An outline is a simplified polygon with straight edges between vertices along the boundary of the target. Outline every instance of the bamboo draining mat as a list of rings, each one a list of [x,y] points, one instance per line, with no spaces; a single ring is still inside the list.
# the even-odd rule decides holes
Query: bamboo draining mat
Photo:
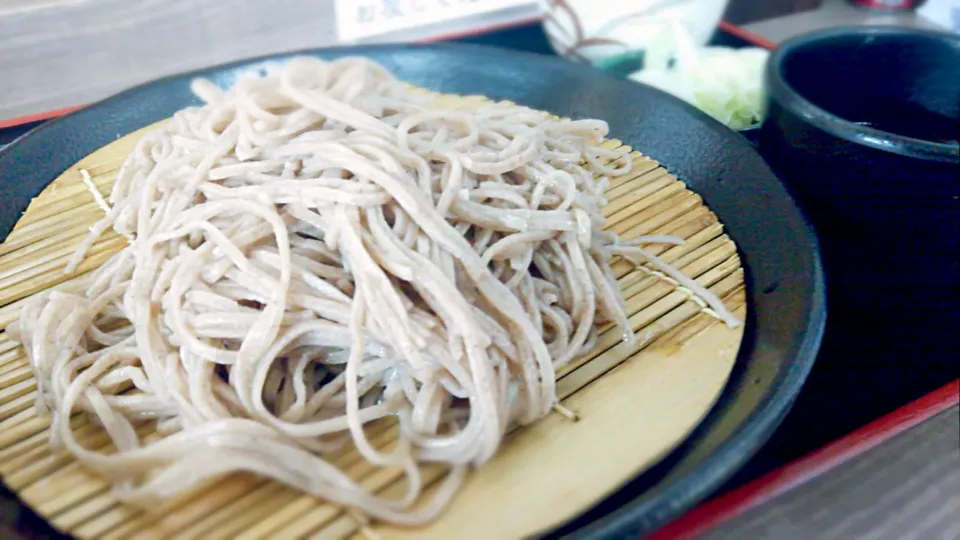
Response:
[[[628,348],[614,329],[603,332],[594,353],[561,371],[557,389],[565,407],[576,414],[576,419],[554,414],[509,436],[495,458],[470,477],[446,512],[429,527],[411,530],[358,522],[358,516],[275,483],[244,474],[230,476],[149,511],[116,502],[104,480],[81,467],[65,452],[48,447],[50,420],[34,411],[36,383],[22,349],[0,332],[0,472],[6,485],[57,529],[81,538],[364,538],[513,538],[537,532],[569,520],[655,462],[683,440],[712,406],[727,380],[742,338],[742,327],[732,331],[708,315],[673,286],[622,261],[614,266],[639,341]],[[74,276],[63,276],[62,268],[102,212],[81,180],[80,169],[88,170],[101,193],[108,194],[121,162],[147,130],[153,125],[122,138],[81,159],[34,200],[0,250],[0,329],[16,318],[25,297],[96,268],[124,245],[125,239],[112,232],[101,237]],[[723,233],[723,227],[697,196],[653,161],[633,151],[633,172],[611,180],[605,212],[609,228],[628,238],[650,233],[679,235],[688,241],[679,247],[651,246],[653,251],[716,293],[743,319],[746,309],[743,273],[734,243]],[[368,489],[387,494],[400,490],[397,470],[374,469],[351,450],[337,461]],[[89,448],[107,448],[107,435],[79,414],[71,420],[79,440]],[[371,425],[372,442],[387,446],[396,435],[396,425]],[[425,467],[426,480],[436,481],[441,471]],[[483,98],[451,98],[466,107]],[[611,139],[605,144],[613,149],[622,143]],[[141,431],[149,439],[150,426]]]

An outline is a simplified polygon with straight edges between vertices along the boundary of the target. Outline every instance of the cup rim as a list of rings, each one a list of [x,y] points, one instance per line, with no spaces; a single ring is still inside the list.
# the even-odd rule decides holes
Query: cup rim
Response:
[[[960,142],[942,143],[901,135],[852,122],[827,111],[806,99],[787,82],[782,71],[786,58],[802,47],[828,39],[841,36],[905,36],[930,38],[954,43],[960,49],[960,37],[946,32],[888,26],[847,26],[816,31],[796,36],[784,42],[771,53],[765,71],[765,77],[768,89],[768,99],[780,101],[783,106],[810,124],[838,138],[878,150],[926,160],[960,163]]]

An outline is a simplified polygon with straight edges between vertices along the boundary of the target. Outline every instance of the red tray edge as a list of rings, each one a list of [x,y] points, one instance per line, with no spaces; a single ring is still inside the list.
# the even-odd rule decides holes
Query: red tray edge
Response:
[[[669,540],[694,538],[710,529],[786,492],[871,449],[905,431],[960,403],[960,378],[894,411],[807,455],[759,478],[735,490],[706,502],[649,536],[646,540]]]

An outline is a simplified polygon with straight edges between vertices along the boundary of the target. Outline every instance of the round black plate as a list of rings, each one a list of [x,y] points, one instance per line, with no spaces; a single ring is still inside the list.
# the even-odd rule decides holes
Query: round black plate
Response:
[[[301,52],[329,59],[355,54],[371,57],[403,79],[426,88],[447,93],[482,94],[494,99],[505,99],[567,117],[606,119],[612,135],[657,160],[698,193],[719,217],[739,247],[746,272],[749,306],[747,330],[735,369],[719,401],[692,436],[661,463],[576,520],[549,535],[635,538],[659,527],[703,499],[742,466],[767,439],[789,409],[813,363],[825,323],[824,285],[817,243],[802,214],[766,164],[742,137],[682,102],[656,90],[630,82],[619,81],[602,72],[554,58],[467,45],[434,45],[426,46],[377,46]],[[0,152],[0,238],[5,238],[32,198],[72,164],[115,139],[164,118],[197,101],[188,88],[191,79],[201,75],[227,87],[244,71],[263,68],[288,56],[276,56],[237,63],[173,77],[140,86],[41,127]],[[591,464],[569,464],[588,472]]]

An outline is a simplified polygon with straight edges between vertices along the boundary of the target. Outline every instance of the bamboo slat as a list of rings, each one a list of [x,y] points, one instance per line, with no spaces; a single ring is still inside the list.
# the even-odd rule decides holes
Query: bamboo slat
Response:
[[[362,538],[371,535],[387,538],[513,538],[541,531],[570,519],[655,462],[682,441],[715,402],[732,368],[742,336],[742,329],[729,329],[707,314],[683,292],[661,278],[619,260],[614,268],[638,342],[627,346],[615,328],[603,328],[593,353],[571,363],[559,373],[558,392],[576,422],[557,413],[510,434],[494,460],[471,474],[449,509],[433,524],[413,530],[366,522],[354,513],[276,483],[242,473],[220,479],[147,511],[118,502],[103,479],[81,467],[69,454],[48,444],[50,420],[35,411],[36,382],[23,350],[4,333],[0,333],[0,472],[6,485],[58,529],[80,538]],[[17,319],[24,298],[89,273],[126,244],[118,234],[103,235],[74,274],[66,275],[62,270],[90,227],[103,214],[79,176],[81,168],[89,172],[99,192],[108,195],[120,164],[139,139],[158,123],[116,140],[73,165],[36,198],[0,248],[0,328]],[[743,274],[736,248],[703,200],[651,159],[632,151],[633,172],[610,180],[604,212],[609,228],[628,238],[643,234],[674,234],[687,240],[680,246],[651,246],[650,250],[720,296],[742,318],[747,310]],[[330,458],[369,490],[387,495],[403,489],[398,470],[374,468],[350,448]],[[89,449],[112,449],[106,434],[80,414],[70,420],[78,440]],[[396,441],[397,426],[379,422],[369,428],[371,443],[385,449]],[[444,104],[467,108],[483,102],[484,97],[440,97]],[[438,467],[423,467],[425,484],[437,484],[444,472]],[[149,440],[158,436],[145,424],[138,431]],[[623,143],[609,139],[604,146],[615,149]]]

